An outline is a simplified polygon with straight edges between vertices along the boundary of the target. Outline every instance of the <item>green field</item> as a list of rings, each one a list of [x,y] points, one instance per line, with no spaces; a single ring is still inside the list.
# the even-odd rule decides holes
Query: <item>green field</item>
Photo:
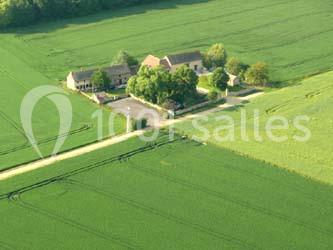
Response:
[[[18,164],[36,159],[38,156],[29,143],[21,125],[20,114],[20,108],[23,97],[32,89],[38,86],[51,84],[58,85],[58,83],[48,78],[43,74],[32,68],[23,60],[2,48],[3,42],[0,45],[0,81],[2,88],[0,95],[0,164],[0,169],[4,169]],[[61,150],[65,150],[89,143],[97,140],[97,119],[92,119],[92,114],[100,108],[77,94],[69,93],[69,98],[71,102],[73,110],[73,117],[72,126],[65,144]],[[37,105],[33,114],[33,128],[35,135],[39,142],[39,146],[44,156],[48,155],[52,152],[59,129],[59,123],[58,112],[55,106],[48,99],[44,98]],[[115,123],[115,130],[118,134],[124,131],[125,123],[124,118],[118,116]],[[109,125],[107,124],[110,111],[102,110],[103,114],[103,128],[104,134],[106,137]]]
[[[213,43],[222,42],[226,45],[230,55],[238,56],[247,63],[252,63],[258,60],[264,60],[271,66],[273,80],[288,80],[323,71],[332,70],[333,49],[331,45],[333,37],[333,5],[331,0],[323,0],[319,2],[315,0],[296,1],[268,0],[249,1],[239,0],[174,0],[102,13],[97,15],[81,18],[48,23],[17,30],[0,36],[1,47],[13,53],[37,70],[54,79],[64,79],[69,71],[83,67],[108,65],[119,49],[126,49],[141,58],[151,53],[155,53],[160,56],[173,52],[196,49],[205,49]]]
[[[213,43],[223,42],[231,55],[239,57],[247,63],[251,63],[261,59],[270,65],[273,80],[284,81],[327,70],[332,69],[333,49],[331,45],[333,36],[332,23],[332,2],[327,0],[318,2],[314,0],[294,1],[260,0],[262,1],[192,0],[183,1],[175,0],[128,8],[117,11],[104,12],[97,15],[42,24],[26,28],[16,29],[0,35],[0,81],[2,88],[0,96],[1,104],[0,126],[4,129],[0,134],[1,142],[0,151],[1,169],[34,159],[38,156],[28,145],[19,121],[19,109],[23,96],[34,87],[47,84],[58,85],[66,76],[70,70],[95,66],[108,65],[118,50],[125,48],[141,59],[152,52],[160,56],[172,52],[196,49],[205,49]],[[96,137],[96,121],[91,121],[91,116],[97,107],[81,97],[71,94],[71,99],[74,110],[74,120],[70,138],[62,149],[64,150],[94,141]],[[40,141],[43,154],[47,155],[51,152],[58,129],[58,116],[54,106],[46,101],[37,107],[34,117],[35,132]],[[120,117],[116,124],[117,132],[123,131],[123,121]]]
[[[312,181],[257,161],[242,157],[231,152],[211,145],[205,145],[179,138],[172,142],[162,135],[152,147],[135,138],[120,144],[17,177],[0,183],[0,209],[1,235],[0,246],[5,249],[85,249],[121,249],[125,248],[146,249],[297,249],[328,249],[333,245],[332,188]]]
[[[70,70],[109,65],[114,55],[121,49],[126,49],[140,59],[151,53],[159,56],[180,51],[197,49],[204,50],[214,43],[224,42],[230,56],[237,56],[246,63],[266,61],[270,67],[273,81],[294,84],[290,87],[270,91],[250,102],[231,109],[210,114],[207,122],[199,122],[211,132],[222,123],[214,120],[221,115],[230,115],[236,122],[236,142],[218,142],[212,136],[206,145],[180,136],[170,142],[163,133],[155,143],[146,144],[135,137],[125,142],[0,182],[0,249],[198,249],[331,249],[333,245],[333,143],[333,122],[332,118],[333,98],[333,72],[322,73],[333,69],[333,2],[329,0],[306,0],[302,1],[270,0],[247,1],[243,0],[171,0],[147,5],[142,5],[80,18],[63,20],[13,30],[0,34],[0,142],[0,170],[37,159],[38,155],[30,146],[20,123],[20,104],[27,91],[42,85],[60,86]],[[99,107],[78,94],[67,91],[73,108],[73,121],[71,130],[62,151],[97,141],[97,120],[91,117]],[[59,126],[58,112],[52,103],[44,97],[34,111],[33,127],[44,157],[52,152]],[[311,118],[308,127],[313,134],[307,143],[296,142],[290,138],[299,132],[293,127],[277,133],[287,135],[289,139],[282,143],[270,142],[264,133],[264,125],[271,115],[285,116],[291,122],[296,115],[306,115]],[[259,134],[264,138],[263,142],[255,142],[253,132],[253,111],[258,109],[261,115]],[[190,120],[176,125],[176,130],[182,134],[201,136],[201,132],[193,128]],[[243,107],[247,114],[247,133],[250,142],[240,140],[240,112]],[[115,126],[116,134],[124,132],[125,120],[118,115]],[[103,133],[107,135],[110,110],[103,110]],[[302,80],[296,80],[318,73],[322,74]],[[202,81],[200,86],[207,87],[207,81]]]
[[[207,121],[199,121],[200,124],[212,132],[219,126],[225,123],[214,120],[222,114],[230,115],[235,121],[235,142],[218,142],[211,132],[209,140],[209,141],[219,145],[270,163],[277,165],[318,180],[333,184],[333,147],[332,143],[333,139],[332,113],[333,105],[333,72],[329,72],[302,81],[299,85],[267,93],[263,96],[257,98],[249,103],[227,111],[218,112],[210,115]],[[268,139],[265,130],[265,125],[269,118],[275,115],[279,115],[287,118],[290,125],[289,129],[276,131],[277,135],[287,135],[289,139],[284,142],[274,142]],[[312,134],[311,138],[306,142],[298,142],[291,138],[295,135],[301,136],[303,133],[296,129],[292,124],[293,118],[298,115],[307,115],[310,119],[309,123],[303,122],[310,130]],[[249,143],[241,139],[240,126],[241,114],[240,109],[244,109],[247,114],[247,128],[246,132],[249,137]],[[259,142],[255,140],[253,129],[254,123],[254,109],[260,111],[260,127],[259,134],[263,137],[263,142]],[[191,122],[186,122],[179,125],[178,129],[192,135],[202,136],[204,134],[200,130],[194,129]],[[220,135],[226,135],[226,130],[219,132]]]

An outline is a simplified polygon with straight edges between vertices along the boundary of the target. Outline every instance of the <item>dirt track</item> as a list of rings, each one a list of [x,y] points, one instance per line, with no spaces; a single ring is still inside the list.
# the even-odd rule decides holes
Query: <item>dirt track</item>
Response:
[[[54,156],[35,161],[27,164],[23,164],[14,168],[4,171],[0,173],[0,181],[8,179],[18,175],[32,171],[41,168],[48,166],[57,162],[72,158],[103,148],[125,141],[130,138],[142,135],[147,131],[154,128],[149,128],[145,130],[141,130],[122,135],[108,139],[86,146],[76,149]],[[158,127],[160,128],[165,127],[184,121],[200,117],[208,114],[226,109],[237,105],[244,101],[252,99],[263,94],[264,93],[260,92],[244,97],[228,97],[226,103],[217,107],[196,114],[192,114],[173,120],[167,120],[161,121]]]

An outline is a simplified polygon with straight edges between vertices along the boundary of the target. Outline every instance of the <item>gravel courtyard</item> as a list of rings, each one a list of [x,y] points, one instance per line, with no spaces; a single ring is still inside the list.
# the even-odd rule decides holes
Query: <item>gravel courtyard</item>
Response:
[[[147,106],[136,100],[132,98],[126,98],[121,100],[109,103],[107,105],[112,108],[115,112],[120,113],[121,113],[126,116],[130,111],[131,118],[132,117],[136,119],[142,118],[146,118],[148,121],[148,125],[154,127],[158,126],[161,122],[166,120],[167,119],[163,118],[162,114],[153,108]]]

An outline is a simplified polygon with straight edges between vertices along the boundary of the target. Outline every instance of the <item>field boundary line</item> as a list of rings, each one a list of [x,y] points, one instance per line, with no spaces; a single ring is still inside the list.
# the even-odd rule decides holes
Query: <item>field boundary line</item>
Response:
[[[64,153],[36,161],[30,163],[24,164],[14,168],[6,170],[0,173],[0,181],[8,179],[15,176],[48,166],[57,162],[69,159],[74,158],[81,155],[92,152],[96,150],[104,148],[127,140],[133,137],[139,136],[145,133],[147,130],[141,130],[107,139],[103,141],[92,144],[75,149]]]

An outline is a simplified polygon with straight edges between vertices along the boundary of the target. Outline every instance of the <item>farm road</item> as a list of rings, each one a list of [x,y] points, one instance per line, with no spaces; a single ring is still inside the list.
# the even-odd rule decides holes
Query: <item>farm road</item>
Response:
[[[127,140],[133,137],[139,136],[150,130],[155,129],[152,127],[144,130],[140,130],[121,135],[85,146],[63,153],[26,164],[23,164],[14,168],[10,169],[0,172],[0,181],[8,179],[18,175],[22,174],[38,169],[48,166],[57,162],[72,158],[107,147]],[[263,92],[259,92],[243,97],[227,97],[226,103],[217,107],[201,112],[194,114],[187,115],[174,120],[165,120],[161,121],[157,127],[161,128],[165,127],[188,120],[197,118],[219,111],[236,106],[240,104],[244,101],[247,101],[263,94]]]

